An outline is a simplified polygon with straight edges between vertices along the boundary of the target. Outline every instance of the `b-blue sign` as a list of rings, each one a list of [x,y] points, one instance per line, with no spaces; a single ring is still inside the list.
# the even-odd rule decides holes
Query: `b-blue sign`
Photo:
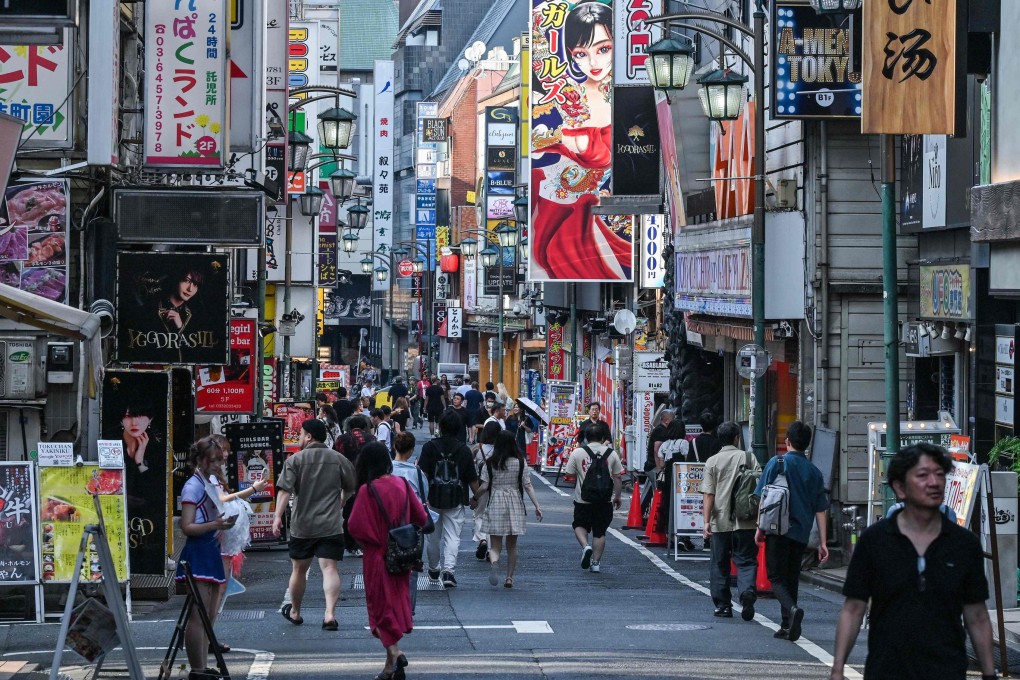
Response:
[[[798,0],[774,0],[771,24],[773,28],[772,45],[776,46],[775,58],[771,60],[772,79],[770,116],[777,119],[860,117],[862,109],[862,18],[860,10],[847,14],[817,14],[809,5]]]

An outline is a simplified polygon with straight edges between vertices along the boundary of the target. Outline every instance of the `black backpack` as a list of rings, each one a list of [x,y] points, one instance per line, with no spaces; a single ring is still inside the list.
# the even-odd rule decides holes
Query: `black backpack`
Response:
[[[607,461],[612,450],[608,449],[601,456],[594,453],[586,444],[583,448],[588,454],[591,461],[581,486],[581,500],[587,503],[608,503],[612,500],[613,484]]]
[[[430,481],[428,499],[429,505],[438,510],[452,509],[463,505],[463,485],[460,478],[459,468],[453,453],[440,451],[440,457],[436,464],[434,476]]]

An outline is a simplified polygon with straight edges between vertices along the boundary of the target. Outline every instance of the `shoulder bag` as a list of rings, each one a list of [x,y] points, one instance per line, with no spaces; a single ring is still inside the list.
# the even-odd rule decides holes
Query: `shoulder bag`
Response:
[[[410,522],[410,496],[413,491],[408,481],[403,479],[405,486],[405,515],[407,519],[406,524],[394,525],[390,520],[380,497],[370,481],[367,486],[375,499],[385,523],[389,527],[388,536],[384,559],[387,572],[394,575],[405,575],[411,571],[422,571],[423,567],[422,558],[424,546],[424,536],[422,528]]]
[[[419,497],[427,514],[427,522],[422,528],[422,533],[426,535],[433,533],[435,530],[434,520],[432,516],[432,511],[428,505],[427,499],[420,495],[420,491],[423,487],[423,476],[420,468],[416,468],[418,479]]]

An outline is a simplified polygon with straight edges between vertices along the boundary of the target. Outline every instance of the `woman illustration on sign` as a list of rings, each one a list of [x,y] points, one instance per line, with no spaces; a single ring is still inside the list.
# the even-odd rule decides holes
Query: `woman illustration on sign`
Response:
[[[613,59],[612,8],[601,2],[590,1],[577,4],[566,17],[561,36],[568,64],[567,75],[536,88],[535,125],[532,135],[534,165],[531,184],[538,189],[532,193],[532,265],[550,279],[575,280],[629,280],[632,255],[631,243],[616,233],[603,218],[592,214],[592,207],[599,203],[600,190],[608,186],[612,157],[612,65]],[[539,104],[540,97],[557,93],[551,103]],[[536,51],[549,50],[548,39]]]

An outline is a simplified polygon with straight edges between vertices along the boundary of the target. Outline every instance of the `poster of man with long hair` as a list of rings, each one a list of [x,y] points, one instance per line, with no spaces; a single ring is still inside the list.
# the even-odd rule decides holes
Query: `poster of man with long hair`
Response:
[[[612,157],[613,53],[613,3],[594,0],[576,2],[533,0],[532,27],[531,159],[529,245],[529,281],[631,281],[633,274],[633,219],[629,216],[596,216],[592,210],[610,190]]]

